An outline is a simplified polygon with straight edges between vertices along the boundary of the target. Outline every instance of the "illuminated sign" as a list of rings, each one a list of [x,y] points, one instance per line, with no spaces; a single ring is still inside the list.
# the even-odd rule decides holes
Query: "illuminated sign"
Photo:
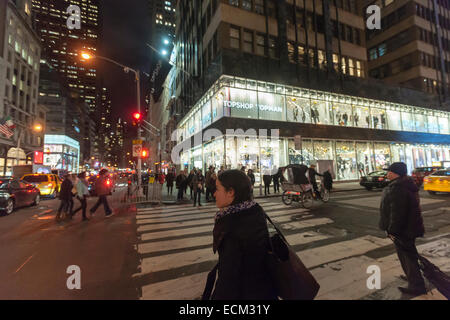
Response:
[[[37,164],[43,164],[44,158],[43,160],[44,156],[43,158],[43,152],[37,151],[35,151],[34,154],[34,163]]]
[[[258,104],[258,105],[251,103],[247,103],[235,101],[231,101],[225,100],[227,101],[223,101],[223,106],[226,107],[241,109],[250,109],[259,108],[260,111],[264,111],[275,112],[281,113],[283,110],[281,107],[273,106]]]

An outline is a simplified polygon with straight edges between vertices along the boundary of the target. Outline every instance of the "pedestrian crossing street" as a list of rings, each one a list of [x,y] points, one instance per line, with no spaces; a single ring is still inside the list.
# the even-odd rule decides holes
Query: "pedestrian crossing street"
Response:
[[[195,300],[201,297],[209,270],[214,266],[218,258],[212,251],[212,231],[214,224],[214,216],[217,210],[213,203],[194,208],[191,204],[138,209],[136,218],[137,230],[140,241],[137,245],[137,250],[141,259],[140,272],[133,277],[142,283],[142,299],[157,300]],[[378,265],[381,270],[381,289],[397,282],[399,275],[403,274],[396,253],[376,259],[365,256],[367,252],[393,245],[389,239],[368,235],[346,240],[334,235],[318,232],[325,226],[332,226],[334,221],[326,217],[317,217],[309,210],[298,207],[288,207],[281,203],[271,202],[267,198],[257,201],[277,225],[282,230],[291,246],[303,247],[297,253],[303,262],[311,271],[321,286],[317,299],[361,299],[375,293],[366,286],[368,276],[367,267],[371,265]],[[450,247],[449,238],[440,238],[420,246],[417,249],[423,254],[432,251],[433,257],[429,259],[440,267],[448,265],[448,256],[435,253]],[[428,299],[426,295],[417,299]]]

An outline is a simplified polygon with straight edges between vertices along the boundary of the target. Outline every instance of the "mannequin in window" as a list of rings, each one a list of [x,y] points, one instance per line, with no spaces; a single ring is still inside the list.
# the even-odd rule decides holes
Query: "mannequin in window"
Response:
[[[348,122],[348,117],[347,113],[344,113],[343,117],[344,125],[347,126]]]
[[[355,126],[358,126],[359,118],[358,114],[355,114],[354,117]]]
[[[293,110],[293,117],[295,122],[299,121],[298,120],[298,115],[299,109],[298,111],[298,106],[295,105],[294,109]]]
[[[374,128],[378,128],[377,127],[379,120],[377,116],[373,116],[374,126]]]
[[[385,114],[383,112],[380,117],[381,119],[381,124],[383,128],[385,128],[386,122]]]

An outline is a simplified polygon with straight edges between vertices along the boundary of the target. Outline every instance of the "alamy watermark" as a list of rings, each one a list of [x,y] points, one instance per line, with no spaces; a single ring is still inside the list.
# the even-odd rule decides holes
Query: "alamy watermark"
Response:
[[[368,265],[366,272],[367,274],[371,274],[368,278],[366,282],[366,285],[369,290],[380,289],[381,289],[381,270],[379,266],[377,265],[370,265],[369,267]]]
[[[66,13],[70,15],[69,16],[66,23],[68,28],[68,29],[73,30],[75,29],[80,30],[81,28],[81,10],[79,6],[75,5],[71,5],[67,8]]]
[[[73,290],[75,289],[80,290],[81,288],[81,270],[79,266],[75,265],[71,265],[67,267],[66,273],[70,275],[66,281],[66,285],[69,290]]]
[[[374,29],[380,30],[381,28],[381,9],[379,6],[375,5],[369,5],[366,10],[366,14],[368,15],[366,23],[367,28],[370,30],[376,30]]]

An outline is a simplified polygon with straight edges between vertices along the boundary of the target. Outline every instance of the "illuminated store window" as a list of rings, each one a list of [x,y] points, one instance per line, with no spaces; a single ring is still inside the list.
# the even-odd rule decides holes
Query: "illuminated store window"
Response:
[[[386,115],[386,111],[382,107],[378,105],[377,107],[372,107],[371,110],[371,128],[378,129],[386,129],[386,120],[387,122]]]
[[[357,167],[357,172],[358,170],[359,177],[365,176],[374,171],[372,156],[373,151],[372,148],[372,144],[367,142],[356,142]]]
[[[355,146],[354,142],[350,141],[336,141],[336,168],[337,172],[336,173],[339,180],[350,180],[358,178],[358,174],[356,162],[355,151]]]
[[[287,121],[296,122],[307,123],[311,123],[311,119],[310,100],[293,96],[286,96],[287,117]]]
[[[415,128],[415,124],[414,120],[413,109],[409,107],[403,107],[402,113],[401,113],[403,129],[405,131],[416,131]]]
[[[427,118],[425,114],[425,111],[421,109],[417,109],[414,111],[416,111],[414,115],[415,121],[416,131],[421,132],[427,132]]]
[[[374,143],[374,158],[375,170],[382,170],[386,168],[390,165],[390,148],[389,144],[385,143]]]
[[[387,120],[387,125],[389,130],[402,130],[401,114],[400,109],[399,107],[393,107],[391,106],[387,108],[387,115],[388,113]]]

